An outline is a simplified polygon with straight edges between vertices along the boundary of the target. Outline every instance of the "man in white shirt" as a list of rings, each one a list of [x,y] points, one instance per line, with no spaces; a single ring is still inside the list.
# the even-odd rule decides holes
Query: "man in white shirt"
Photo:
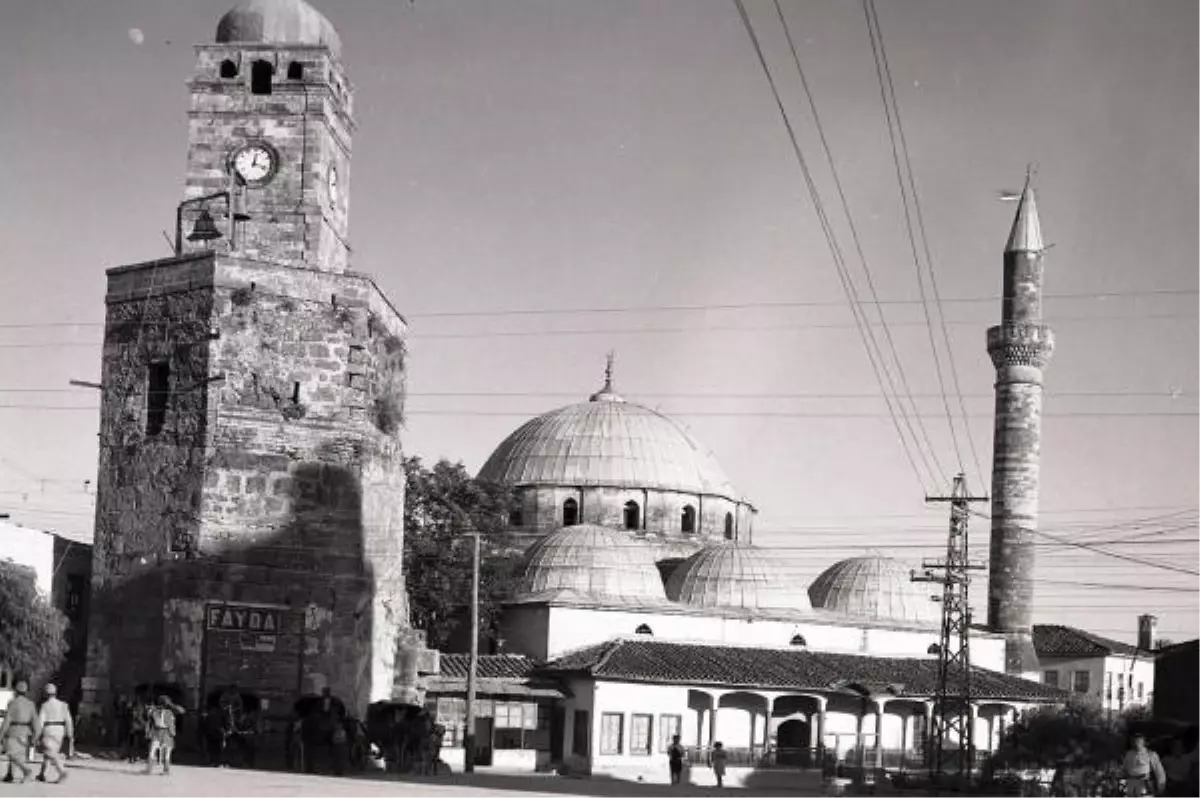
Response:
[[[1132,737],[1133,747],[1125,753],[1123,768],[1126,778],[1126,796],[1144,796],[1162,790],[1166,782],[1165,772],[1158,754],[1146,747],[1144,735],[1136,734]]]

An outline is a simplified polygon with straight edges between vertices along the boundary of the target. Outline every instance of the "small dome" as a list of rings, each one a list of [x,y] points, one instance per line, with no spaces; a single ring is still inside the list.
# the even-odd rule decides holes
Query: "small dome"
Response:
[[[594,525],[583,524],[559,529],[534,544],[527,550],[519,578],[518,594],[527,595],[553,591],[568,591],[596,598],[625,601],[665,601],[662,581],[651,548],[618,531]]]
[[[723,543],[706,548],[693,555],[673,570],[666,587],[667,596],[672,600],[698,607],[719,607],[753,609],[783,609],[810,610],[808,598],[801,590],[788,590],[789,580],[769,561],[760,549],[732,543]]]
[[[218,24],[215,41],[219,43],[243,43],[318,45],[328,47],[334,57],[340,56],[341,43],[337,32],[323,15],[303,0],[244,0],[222,17]]]
[[[929,597],[928,589],[912,582],[909,569],[897,560],[879,556],[863,556],[844,560],[834,564],[820,574],[807,590],[813,607],[865,619],[925,623],[937,623],[939,619],[938,609]]]

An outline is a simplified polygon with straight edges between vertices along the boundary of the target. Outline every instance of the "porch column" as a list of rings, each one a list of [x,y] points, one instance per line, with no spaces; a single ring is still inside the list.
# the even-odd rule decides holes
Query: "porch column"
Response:
[[[906,761],[909,743],[909,725],[912,718],[912,713],[908,712],[905,714],[901,715],[901,744],[900,748],[901,752],[900,768],[901,772],[905,770]]]
[[[935,737],[933,731],[934,701],[927,701],[924,705],[924,727],[922,744],[925,760],[925,768],[932,768],[933,756],[932,748]]]
[[[717,700],[714,699],[712,707],[709,712],[709,734],[707,744],[710,748],[715,740],[717,740],[717,721],[718,709]]]
[[[975,754],[978,747],[975,743],[975,734],[979,712],[979,706],[975,703],[968,703],[970,723],[968,740],[962,742],[969,742],[968,753],[967,776],[973,775],[975,768]]]
[[[875,722],[876,741],[875,746],[875,770],[883,770],[882,724],[886,706],[891,699],[881,697],[877,697],[873,699],[876,705]]]
[[[996,714],[988,715],[987,721],[988,737],[986,749],[987,751],[992,752],[996,750],[995,731]]]
[[[816,737],[815,746],[819,763],[823,765],[825,744],[826,712],[826,708],[828,699],[824,697],[817,697],[817,712]]]

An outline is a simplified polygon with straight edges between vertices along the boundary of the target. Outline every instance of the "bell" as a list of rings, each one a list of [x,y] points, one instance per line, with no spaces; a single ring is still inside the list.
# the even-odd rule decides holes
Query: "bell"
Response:
[[[204,208],[197,219],[192,231],[187,237],[189,241],[211,241],[222,237],[222,234],[218,228],[212,216],[206,208]]]

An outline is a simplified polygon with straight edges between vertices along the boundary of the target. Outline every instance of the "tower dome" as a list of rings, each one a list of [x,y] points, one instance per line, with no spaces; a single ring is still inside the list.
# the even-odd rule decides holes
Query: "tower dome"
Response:
[[[813,607],[869,620],[926,623],[936,623],[939,618],[937,608],[929,597],[927,590],[911,581],[909,569],[897,560],[880,556],[864,556],[843,560],[832,565],[818,576],[807,590]]]
[[[563,486],[653,489],[717,496],[735,502],[742,501],[714,457],[691,436],[681,424],[663,414],[624,399],[613,389],[610,371],[604,387],[585,402],[576,403],[543,414],[522,425],[499,445],[478,473],[480,479],[516,486]]]
[[[559,591],[612,602],[639,601],[661,602],[665,600],[662,581],[650,548],[615,530],[588,524],[582,524],[557,530],[534,544],[527,550],[521,568],[517,593],[523,596]]]
[[[667,583],[666,592],[669,599],[694,606],[754,609],[785,609],[810,610],[809,597],[800,590],[789,590],[788,581],[758,548],[730,543],[724,543],[708,547],[694,554],[674,569]]]
[[[340,56],[341,44],[339,36],[329,21],[318,11],[303,0],[244,0],[220,18],[214,40],[218,43],[244,43],[315,45],[327,47],[335,57]]]

